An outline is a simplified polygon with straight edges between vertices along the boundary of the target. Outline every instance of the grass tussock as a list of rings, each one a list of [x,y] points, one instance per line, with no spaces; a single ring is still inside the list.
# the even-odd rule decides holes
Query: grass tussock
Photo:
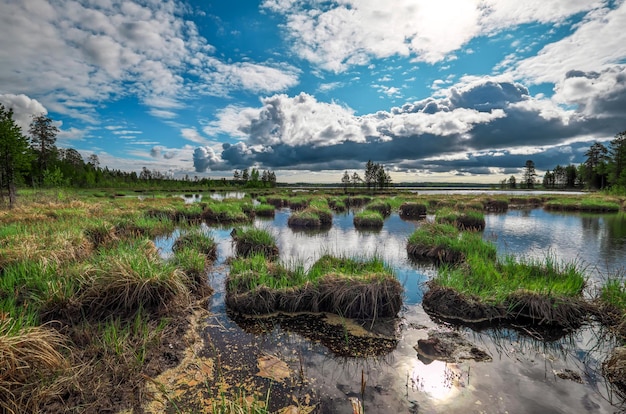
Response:
[[[275,215],[275,211],[276,209],[274,205],[267,203],[265,204],[260,204],[256,206],[255,205],[255,210],[256,216],[261,217],[274,217]]]
[[[63,388],[58,385],[71,376],[70,364],[61,352],[66,348],[67,339],[56,331],[42,327],[33,327],[17,329],[11,319],[0,320],[0,411],[12,413],[39,412],[42,403],[59,396]]]
[[[401,218],[406,219],[413,220],[417,220],[425,218],[427,214],[427,207],[425,204],[408,202],[402,204],[399,208],[399,214]]]
[[[87,266],[84,273],[83,287],[79,299],[80,303],[93,314],[121,314],[134,313],[141,308],[158,310],[172,304],[175,297],[187,301],[189,292],[186,276],[183,271],[171,263],[161,260],[152,241],[143,241],[134,243],[122,244],[113,249],[100,252],[91,266]]]
[[[365,208],[367,210],[379,212],[383,217],[388,217],[391,213],[392,208],[390,202],[384,199],[375,199],[368,203]]]
[[[235,249],[237,257],[247,257],[259,254],[267,258],[272,260],[278,257],[279,253],[275,237],[267,230],[251,227],[247,228],[236,228],[231,232],[231,236],[235,245]]]
[[[192,249],[206,256],[207,260],[211,263],[217,259],[217,245],[212,236],[198,228],[198,229],[187,231],[180,235],[173,244],[173,248],[174,254],[184,249]]]
[[[441,264],[457,264],[463,262],[468,255],[472,253],[484,257],[495,259],[496,255],[496,248],[494,244],[483,240],[479,234],[464,232],[460,232],[456,227],[451,224],[429,223],[424,223],[410,235],[407,241],[407,253],[415,259],[422,260],[431,260]]]
[[[483,201],[484,210],[489,212],[496,213],[500,213],[508,211],[509,206],[509,202],[507,200],[501,199],[489,198]]]
[[[462,266],[450,266],[440,269],[438,276],[430,282],[431,293],[424,296],[424,308],[439,317],[477,323],[498,319],[514,321],[519,320],[528,320],[537,325],[573,328],[580,326],[588,314],[589,306],[582,298],[582,292],[586,284],[586,278],[580,268],[574,263],[560,263],[550,256],[541,261],[530,259],[517,261],[512,255],[495,261],[476,254],[470,254]]]
[[[397,315],[402,304],[402,287],[389,267],[377,258],[363,261],[349,258],[322,257],[305,273],[301,265],[295,269],[289,269],[280,264],[269,262],[259,255],[245,259],[236,259],[231,265],[231,270],[226,282],[226,304],[235,311],[250,314],[261,314],[279,311],[297,312],[302,311],[335,313],[345,317],[370,319]]]
[[[353,223],[356,229],[381,229],[384,224],[384,217],[380,212],[372,210],[365,210],[355,214],[353,219]]]
[[[485,221],[484,215],[481,211],[469,210],[461,212],[447,208],[442,208],[436,212],[436,222],[450,224],[454,225],[461,230],[480,231],[484,230],[486,224]]]
[[[314,228],[327,227],[331,225],[333,216],[331,211],[328,207],[324,208],[314,207],[308,207],[304,209],[292,212],[288,220],[288,226],[294,228]]]

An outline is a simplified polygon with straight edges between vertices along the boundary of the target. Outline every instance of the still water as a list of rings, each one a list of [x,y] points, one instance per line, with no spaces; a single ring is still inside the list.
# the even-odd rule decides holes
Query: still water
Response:
[[[282,382],[254,379],[252,385],[259,391],[271,386],[270,405],[281,408],[291,401],[301,404],[317,403],[317,413],[353,413],[350,397],[362,399],[366,413],[579,413],[612,413],[621,409],[622,404],[602,377],[600,365],[614,345],[610,339],[598,340],[600,333],[597,326],[587,326],[568,336],[552,342],[546,342],[512,330],[494,329],[477,332],[467,328],[457,328],[464,337],[491,355],[493,361],[450,363],[420,359],[414,348],[418,340],[426,338],[430,329],[449,330],[455,328],[434,322],[421,307],[424,283],[436,273],[434,267],[412,263],[407,257],[405,245],[407,238],[421,223],[401,220],[396,213],[389,217],[380,231],[359,231],[354,228],[351,213],[336,215],[331,228],[323,231],[293,231],[286,226],[290,210],[278,210],[274,220],[255,220],[254,225],[266,229],[276,236],[282,262],[309,266],[323,254],[358,256],[381,255],[394,269],[405,290],[404,307],[397,319],[371,322],[326,321],[321,325],[339,327],[345,331],[346,346],[362,346],[348,338],[348,333],[395,341],[393,347],[382,347],[380,351],[362,350],[366,356],[352,357],[341,352],[342,344],[326,340],[318,325],[309,326],[298,318],[265,319],[253,321],[228,313],[224,305],[224,280],[228,270],[224,260],[233,254],[229,229],[209,229],[218,243],[219,258],[212,274],[211,282],[216,291],[209,306],[212,313],[205,332],[211,339],[225,366],[238,367],[234,380],[242,381],[257,374],[259,358],[269,355],[287,363],[290,369],[307,380]],[[626,264],[626,218],[624,214],[599,215],[555,213],[534,209],[487,215],[484,237],[496,243],[500,254],[542,258],[549,254],[562,261],[575,261],[586,268],[592,287],[601,282],[607,273],[620,271]],[[582,383],[556,376],[567,369],[580,375]],[[168,240],[161,240],[159,246],[166,251]]]

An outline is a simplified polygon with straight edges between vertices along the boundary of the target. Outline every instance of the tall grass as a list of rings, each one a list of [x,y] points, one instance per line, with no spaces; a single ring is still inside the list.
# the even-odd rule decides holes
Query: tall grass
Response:
[[[352,318],[375,318],[381,316],[396,316],[402,304],[402,287],[391,269],[378,258],[364,259],[340,258],[324,256],[317,261],[307,273],[301,265],[291,269],[280,264],[267,261],[264,257],[258,255],[245,259],[237,259],[231,263],[231,270],[226,282],[226,305],[238,311],[245,313],[265,313],[279,311],[297,312],[302,311],[322,312],[326,311]]]

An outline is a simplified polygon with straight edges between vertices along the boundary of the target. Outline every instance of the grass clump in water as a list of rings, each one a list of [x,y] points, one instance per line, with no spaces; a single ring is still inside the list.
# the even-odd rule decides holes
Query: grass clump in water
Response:
[[[391,204],[387,200],[381,199],[375,199],[367,204],[365,208],[366,210],[375,211],[379,212],[383,217],[388,217],[391,213]]]
[[[427,214],[427,206],[424,204],[407,202],[402,204],[399,208],[399,214],[401,218],[406,219],[413,219],[417,220],[425,218]]]
[[[326,227],[332,225],[332,212],[328,207],[324,208],[314,207],[308,207],[304,209],[292,212],[288,220],[288,227],[305,228],[313,228]]]
[[[273,205],[269,204],[260,204],[255,207],[255,212],[257,216],[262,217],[274,217],[275,215],[275,208]]]
[[[235,228],[231,233],[235,247],[237,257],[247,257],[260,254],[269,259],[274,259],[278,257],[279,253],[275,237],[268,230],[252,227],[247,228]]]
[[[468,210],[462,213],[448,208],[442,208],[436,212],[436,222],[439,223],[452,224],[461,230],[471,230],[482,231],[485,227],[485,220],[483,211]]]
[[[244,313],[253,314],[269,313],[277,311],[297,312],[301,311],[320,312],[330,312],[352,318],[373,318],[387,316],[395,316],[399,311],[402,304],[402,287],[390,268],[379,258],[360,260],[349,258],[338,258],[326,255],[321,258],[305,273],[301,265],[292,270],[280,264],[270,262],[260,256],[256,256],[244,259],[237,259],[231,263],[231,270],[226,283],[226,304],[234,310]]]
[[[413,232],[407,241],[407,251],[410,256],[416,259],[422,259],[433,260],[440,264],[447,263],[455,264],[464,261],[468,254],[473,253],[481,257],[485,257],[494,260],[496,256],[496,248],[494,244],[483,240],[479,234],[465,232],[461,232],[451,224],[425,223]]]
[[[214,261],[217,257],[217,245],[213,237],[205,232],[201,229],[194,229],[186,232],[179,236],[173,245],[173,251],[176,253],[184,249],[192,249],[206,256],[209,261]]]
[[[355,214],[353,219],[353,223],[356,229],[379,229],[383,227],[384,223],[384,218],[382,214],[378,211],[370,210],[365,210]]]
[[[558,263],[554,257],[548,256],[542,261],[533,259],[516,260],[512,255],[498,260],[491,260],[477,254],[473,253],[468,255],[464,264],[459,266],[448,266],[440,269],[437,277],[430,282],[430,291],[424,296],[424,306],[426,310],[442,317],[477,323],[493,320],[507,320],[512,321],[527,320],[534,324],[551,327],[568,328],[578,327],[588,315],[589,307],[581,296],[586,283],[586,278],[580,268],[574,263]]]

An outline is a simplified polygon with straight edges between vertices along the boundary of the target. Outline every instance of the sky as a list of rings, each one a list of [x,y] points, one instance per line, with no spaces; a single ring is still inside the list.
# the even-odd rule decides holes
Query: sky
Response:
[[[279,182],[339,182],[345,170],[362,174],[368,160],[384,165],[395,182],[471,182],[496,183],[513,175],[519,178],[527,159],[534,162],[539,174],[558,165],[584,162],[584,153],[595,140],[606,144],[626,127],[626,2],[610,0],[229,0],[1,0],[0,5],[0,103],[15,110],[16,119],[26,133],[33,115],[45,113],[59,125],[57,147],[77,149],[85,158],[96,153],[103,167],[139,172],[143,167],[180,177],[232,177],[235,169],[254,168],[274,171]]]

